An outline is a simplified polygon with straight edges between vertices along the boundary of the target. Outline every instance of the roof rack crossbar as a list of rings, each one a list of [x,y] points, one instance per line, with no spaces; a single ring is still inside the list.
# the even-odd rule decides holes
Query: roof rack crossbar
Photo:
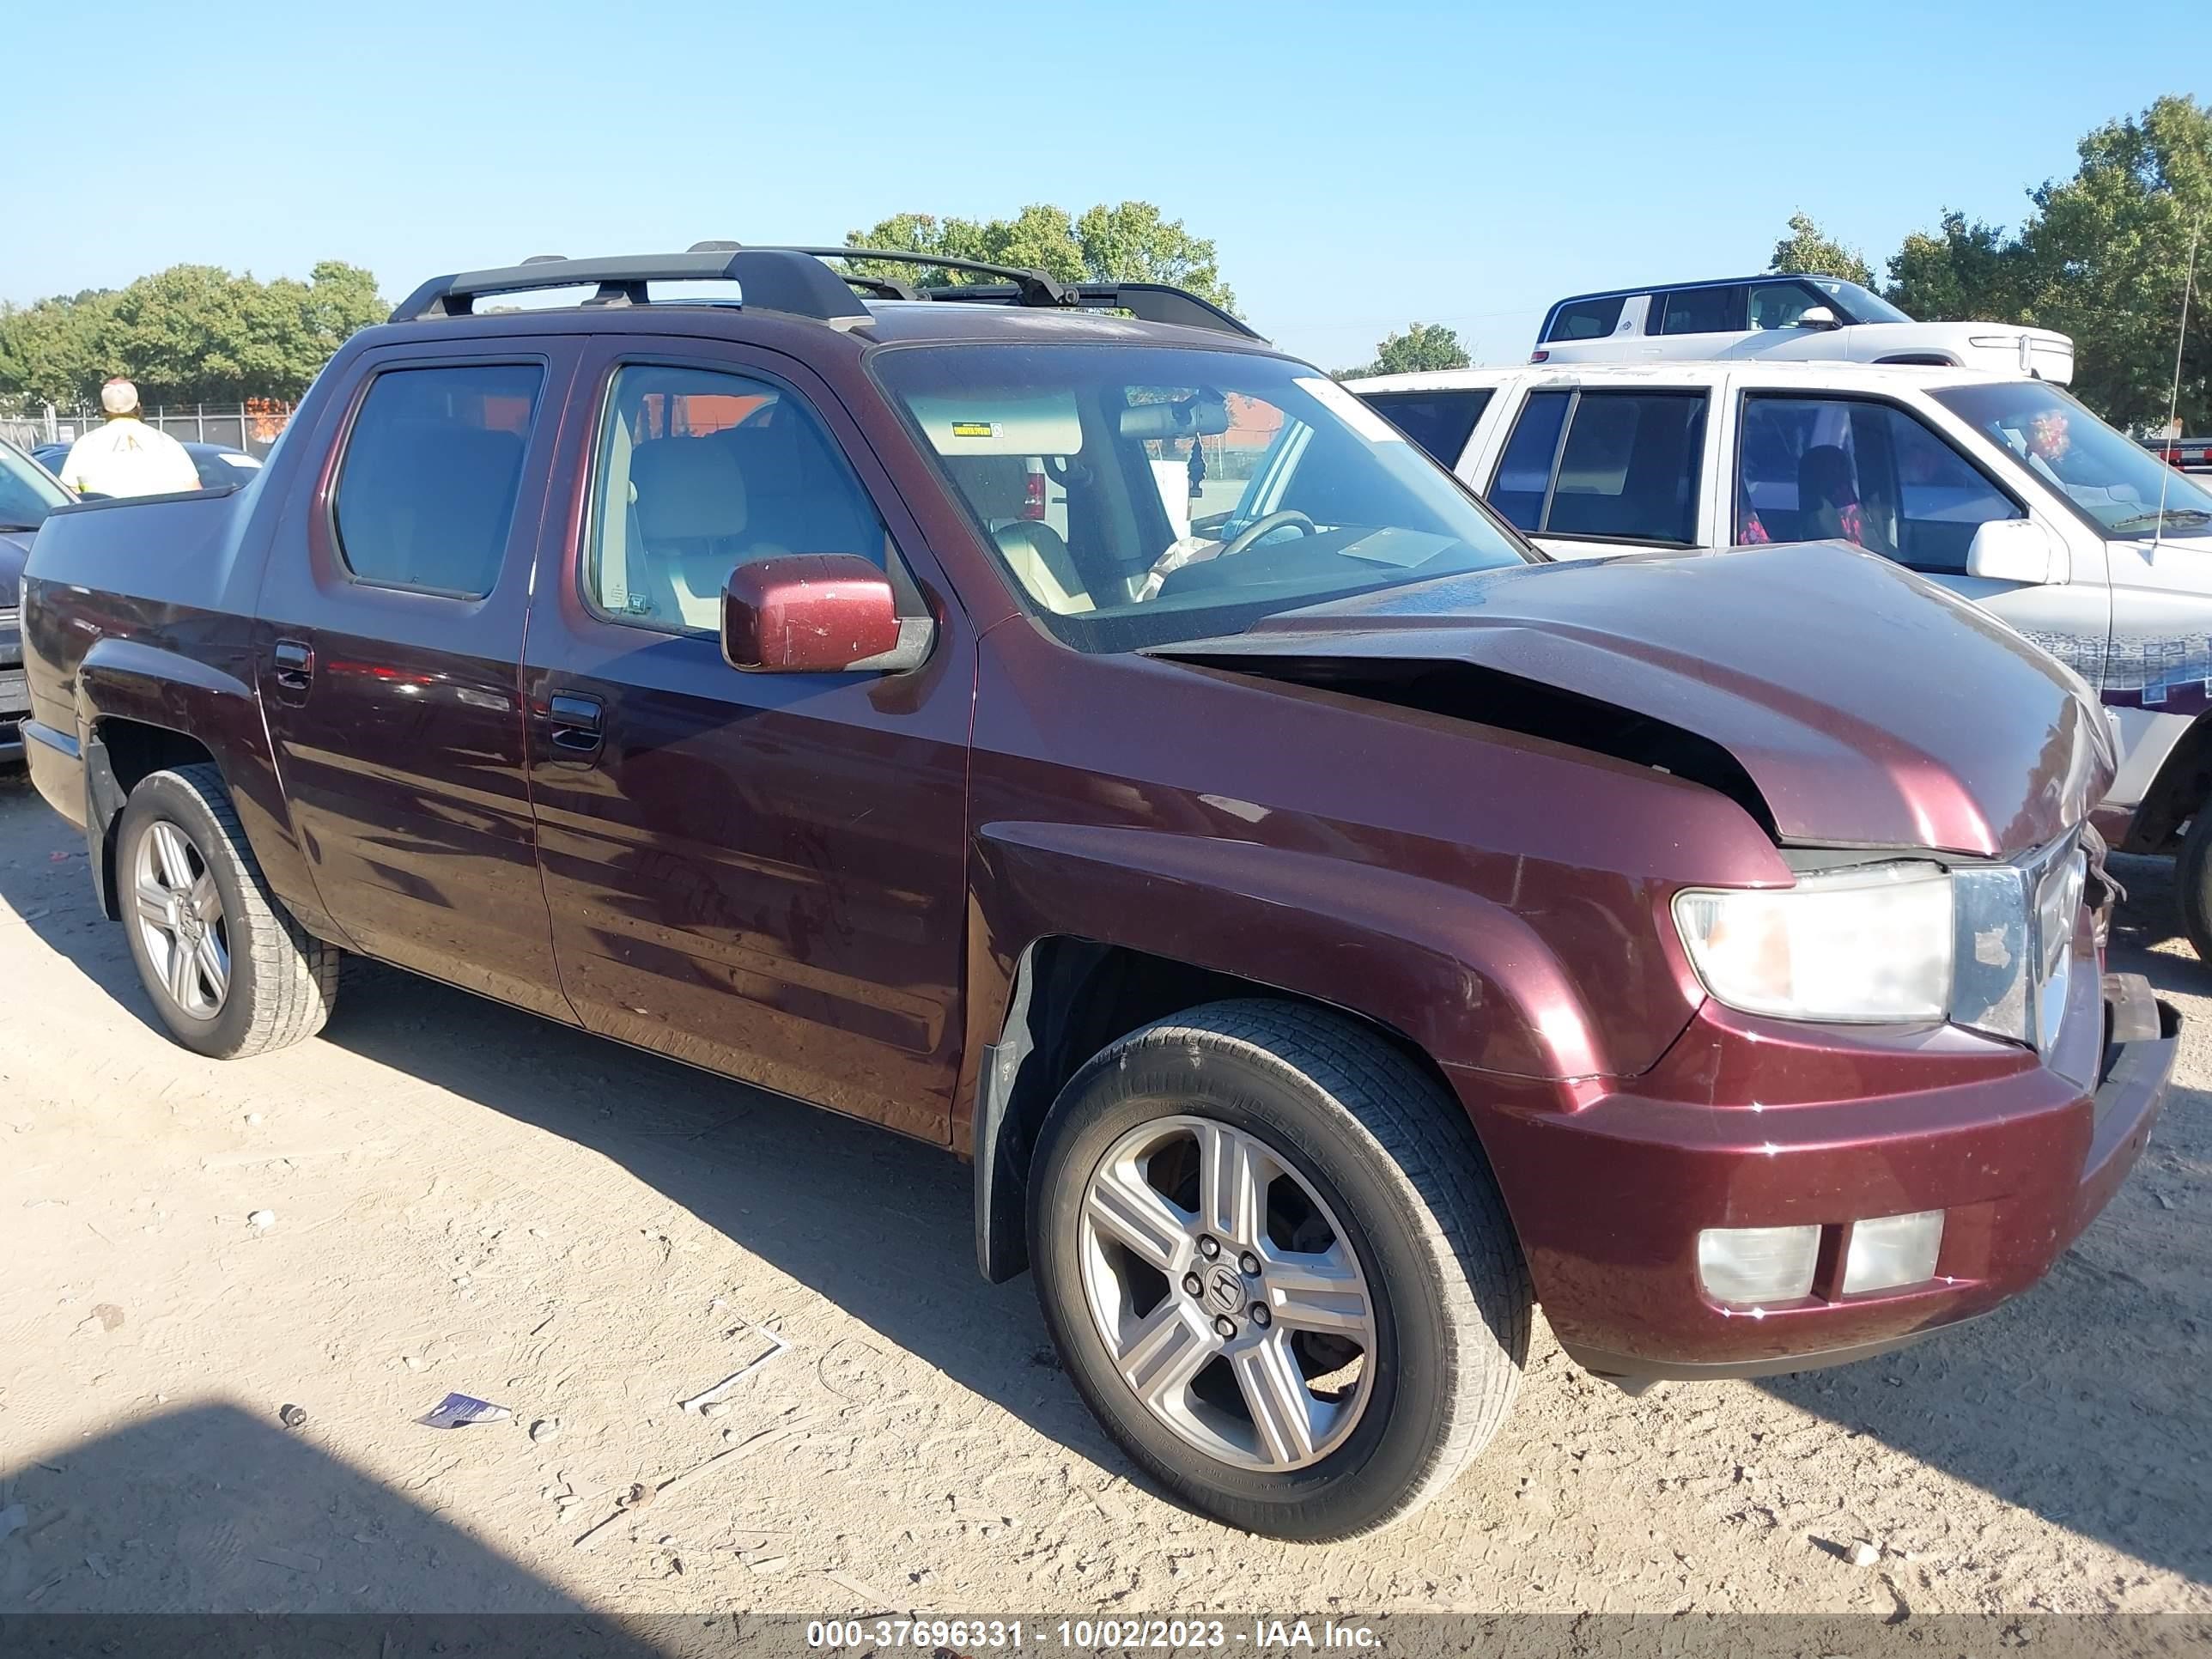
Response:
[[[485,297],[577,286],[594,287],[599,302],[642,301],[647,284],[657,282],[728,281],[740,284],[747,305],[825,320],[866,319],[869,314],[848,283],[811,255],[782,247],[578,259],[538,259],[520,265],[433,277],[417,289],[392,313],[393,323],[471,314],[477,301]]]
[[[1085,308],[1123,310],[1143,320],[1231,333],[1247,338],[1263,338],[1255,329],[1220,307],[1189,291],[1166,283],[1131,281],[1066,284],[1066,304]],[[1009,285],[960,284],[921,289],[918,296],[936,301],[1014,304],[1018,293]]]

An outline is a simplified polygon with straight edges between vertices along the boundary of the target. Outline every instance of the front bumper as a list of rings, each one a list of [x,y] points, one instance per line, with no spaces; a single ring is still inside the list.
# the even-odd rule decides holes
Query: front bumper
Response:
[[[1907,1036],[1834,1027],[1818,1034],[1707,1006],[1652,1073],[1626,1082],[1509,1085],[1463,1071],[1452,1076],[1489,1152],[1549,1322],[1569,1356],[1595,1373],[1622,1379],[1758,1376],[1848,1362],[1899,1346],[1987,1310],[2036,1283],[2111,1199],[2141,1153],[2164,1099],[2178,1047],[2179,1018],[2140,976],[2077,972],[2061,1038],[2046,1058],[1944,1027]],[[1754,1311],[1723,1306],[1706,1297],[1697,1277],[1696,1239],[1703,1228],[1808,1225],[1824,1229],[1812,1295]],[[1947,1215],[1936,1278],[1917,1285],[1846,1296],[1839,1289],[1851,1222],[1938,1208]]]

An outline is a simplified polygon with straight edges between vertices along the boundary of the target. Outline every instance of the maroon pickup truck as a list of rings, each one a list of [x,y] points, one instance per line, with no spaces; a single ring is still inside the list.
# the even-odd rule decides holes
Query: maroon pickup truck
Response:
[[[1382,1525],[1431,1497],[1492,1437],[1512,1401],[1537,1302],[1574,1359],[1624,1383],[1795,1370],[1891,1349],[2031,1286],[2107,1200],[2140,1152],[2166,1090],[2178,1026],[2142,981],[2101,973],[2111,894],[2089,817],[2113,765],[2107,728],[2081,684],[2014,633],[1884,561],[1834,544],[1553,564],[1333,381],[1184,294],[982,269],[954,291],[840,275],[814,251],[716,245],[679,256],[537,264],[433,281],[326,368],[259,478],[240,489],[54,511],[30,555],[24,615],[37,787],[86,832],[99,888],[170,1031],[199,1053],[241,1056],[310,1036],[328,1018],[347,951],[952,1148],[974,1160],[977,1253],[994,1279],[1029,1267],[1072,1381],[1138,1464],[1197,1507],[1250,1529],[1318,1539]],[[495,295],[582,284],[566,308],[477,310]],[[727,278],[743,303],[673,301],[656,283]],[[1566,459],[1561,489],[1650,488]]]

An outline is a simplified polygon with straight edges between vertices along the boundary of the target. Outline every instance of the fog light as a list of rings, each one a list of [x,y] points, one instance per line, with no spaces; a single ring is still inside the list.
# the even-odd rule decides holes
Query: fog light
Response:
[[[1721,1303],[1754,1304],[1794,1300],[1809,1295],[1816,1267],[1820,1236],[1819,1225],[1704,1230],[1698,1235],[1698,1258],[1699,1279],[1707,1294]]]
[[[1853,1226],[1848,1248],[1842,1290],[1846,1294],[1919,1284],[1934,1277],[1942,1233],[1944,1212],[1938,1210],[1858,1221]]]

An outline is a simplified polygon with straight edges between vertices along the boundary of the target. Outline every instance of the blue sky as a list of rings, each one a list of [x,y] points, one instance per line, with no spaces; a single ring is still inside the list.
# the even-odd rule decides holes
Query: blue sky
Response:
[[[2079,135],[2169,90],[2212,96],[2212,15],[2197,3],[1766,5],[1148,3],[938,8],[910,3],[623,6],[565,0],[429,9],[119,3],[21,6],[7,24],[15,139],[0,217],[0,297],[15,301],[123,281],[182,259],[296,276],[323,257],[368,264],[394,299],[426,275],[527,256],[671,249],[705,237],[832,242],[898,210],[998,216],[1028,204],[1150,199],[1214,240],[1243,309],[1263,332],[1329,368],[1365,360],[1382,334],[1414,319],[1451,323],[1481,360],[1519,360],[1547,302],[1573,289],[1758,270],[1797,208],[1876,260],[1946,207],[2017,224],[2029,185],[2070,171]]]

